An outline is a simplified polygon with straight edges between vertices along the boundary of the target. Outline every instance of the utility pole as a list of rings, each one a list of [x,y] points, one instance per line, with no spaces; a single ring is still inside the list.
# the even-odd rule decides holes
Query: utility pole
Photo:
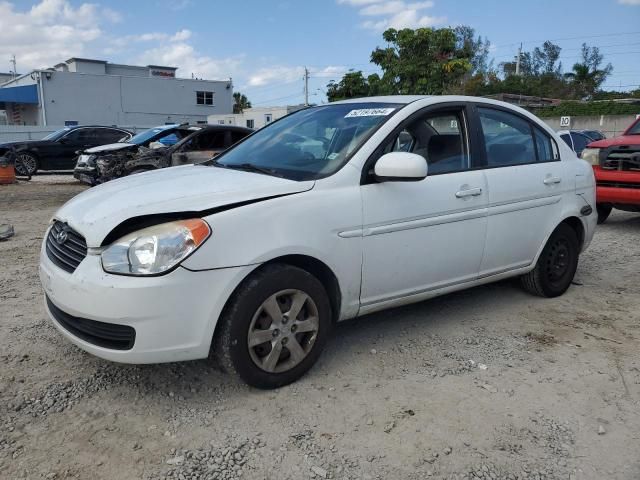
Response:
[[[308,88],[309,72],[306,66],[305,65],[304,72],[304,90],[305,102],[305,106],[309,106],[309,92]]]
[[[522,49],[522,43],[521,43],[519,48],[518,51],[516,63],[515,75],[518,76],[520,75],[520,65]]]
[[[12,79],[15,79],[17,75],[16,59],[15,54],[13,54],[11,59],[10,62],[13,66],[12,75]]]

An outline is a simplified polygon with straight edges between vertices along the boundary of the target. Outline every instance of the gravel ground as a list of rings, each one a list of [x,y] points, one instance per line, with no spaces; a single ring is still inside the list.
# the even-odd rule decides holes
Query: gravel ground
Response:
[[[68,176],[38,176],[32,182],[0,187],[0,223],[13,223],[17,235],[0,244],[0,478],[14,479],[237,479],[557,479],[640,479],[640,215],[616,213],[599,229],[589,250],[582,256],[574,286],[562,298],[547,300],[526,295],[513,281],[490,285],[340,324],[316,368],[296,384],[271,392],[253,390],[219,371],[208,361],[148,366],[117,365],[89,356],[62,339],[46,319],[37,272],[38,252],[47,221],[62,203],[85,188]]]

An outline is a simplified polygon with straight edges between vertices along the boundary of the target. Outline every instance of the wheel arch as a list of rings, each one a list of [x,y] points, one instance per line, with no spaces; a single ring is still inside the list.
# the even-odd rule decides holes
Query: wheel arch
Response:
[[[247,273],[245,277],[236,285],[232,292],[228,297],[223,308],[223,311],[235,296],[238,290],[252,275],[270,265],[277,264],[291,265],[306,271],[318,279],[324,287],[328,295],[332,311],[332,321],[335,323],[339,320],[341,311],[342,293],[338,279],[334,272],[327,264],[316,258],[305,254],[289,254],[272,258],[262,263],[254,269]]]
[[[580,251],[582,251],[585,239],[585,228],[582,222],[578,217],[574,216],[570,216],[562,220],[558,225],[566,224],[572,228],[575,232],[577,236],[580,248]]]
[[[541,244],[532,263],[528,267],[529,270],[534,268],[537,263],[539,258],[553,233],[560,225],[565,224],[572,228],[577,235],[579,246],[579,252],[582,252],[585,242],[587,233],[582,220],[578,216],[571,214],[573,215],[568,215],[561,219],[548,233]]]
[[[333,322],[336,323],[340,316],[342,297],[339,281],[331,268],[323,262],[312,256],[301,254],[292,254],[274,258],[261,265],[257,270],[266,266],[278,263],[290,265],[294,266],[306,271],[318,279],[323,285],[327,293],[331,305]]]

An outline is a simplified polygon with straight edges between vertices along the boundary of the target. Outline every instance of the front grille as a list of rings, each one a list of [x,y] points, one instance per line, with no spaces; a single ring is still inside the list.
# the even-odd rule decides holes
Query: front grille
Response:
[[[134,328],[127,326],[96,321],[73,316],[63,311],[54,305],[47,296],[46,300],[48,308],[55,320],[65,329],[75,336],[87,342],[97,346],[117,350],[130,350],[134,345],[136,333]]]
[[[601,168],[608,170],[629,171],[640,171],[640,146],[632,145],[624,145],[620,146],[610,147],[606,152],[601,162]]]
[[[77,267],[87,255],[87,246],[84,237],[63,222],[55,221],[50,230],[46,240],[46,251],[49,258],[56,265],[69,273],[73,273]]]
[[[629,183],[610,181],[597,181],[597,186],[606,187],[620,188],[635,189],[640,189],[640,183]]]

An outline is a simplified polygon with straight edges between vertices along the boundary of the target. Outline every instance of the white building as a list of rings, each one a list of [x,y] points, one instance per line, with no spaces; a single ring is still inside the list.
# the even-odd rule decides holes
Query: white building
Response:
[[[240,114],[214,114],[208,116],[208,124],[235,125],[243,127],[258,129],[263,127],[271,122],[298,110],[305,108],[305,105],[297,105],[293,106],[258,107],[246,109]]]
[[[0,74],[0,110],[5,110],[9,124],[20,125],[54,126],[87,124],[152,126],[168,123],[206,123],[208,115],[229,113],[233,111],[232,85],[230,80],[215,81],[176,77],[176,67],[151,65],[141,66],[114,64],[101,60],[72,58],[49,69],[33,71],[15,78],[8,74]]]

